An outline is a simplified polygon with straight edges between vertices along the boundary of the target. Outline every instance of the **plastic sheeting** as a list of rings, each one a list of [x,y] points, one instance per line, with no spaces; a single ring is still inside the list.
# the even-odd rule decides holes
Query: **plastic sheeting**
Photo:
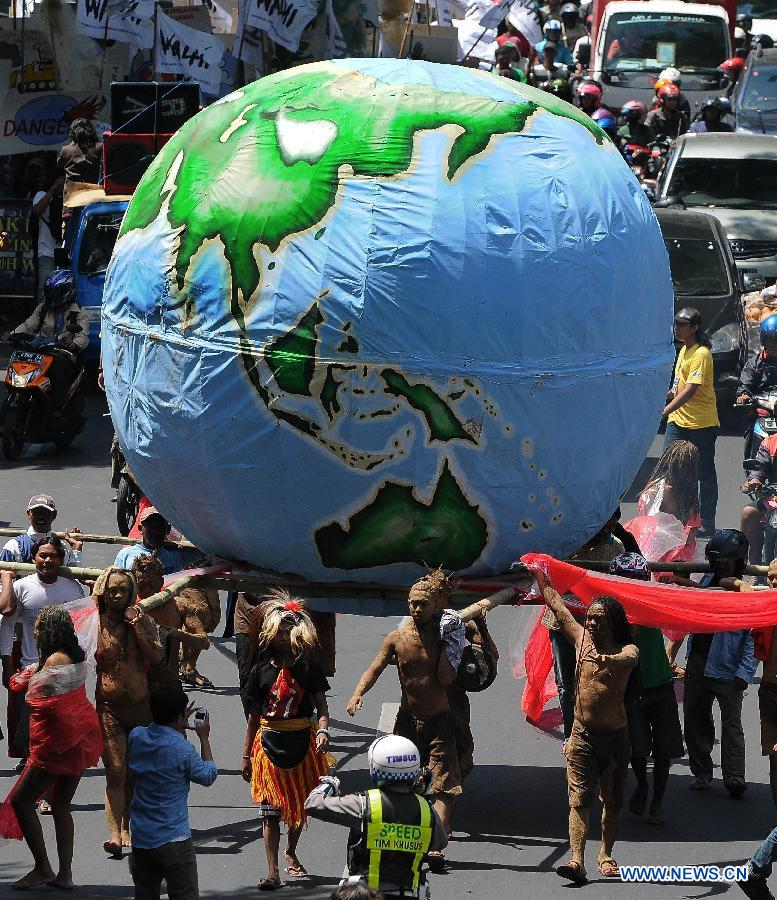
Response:
[[[542,92],[474,70],[403,60],[366,59],[314,64],[266,77],[209,107],[184,126],[155,159],[130,204],[106,277],[102,332],[106,390],[119,441],[144,491],[184,534],[206,551],[319,580],[409,582],[428,563],[475,575],[504,571],[517,554],[538,549],[565,556],[599,530],[644,457],[658,422],[673,357],[671,338],[672,292],[667,256],[656,220],[637,182],[605,135],[582,112]]]

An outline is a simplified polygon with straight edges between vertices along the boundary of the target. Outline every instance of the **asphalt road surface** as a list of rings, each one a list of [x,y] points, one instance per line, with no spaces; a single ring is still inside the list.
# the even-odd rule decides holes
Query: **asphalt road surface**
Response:
[[[472,696],[477,765],[457,810],[455,838],[448,847],[449,871],[431,878],[432,897],[453,900],[470,898],[569,897],[570,886],[555,875],[553,869],[567,854],[567,802],[558,713],[550,712],[545,733],[526,724],[519,710],[522,685],[510,675],[514,648],[520,646],[531,613],[500,608],[488,619],[501,651],[500,677],[486,693]],[[620,864],[727,864],[745,861],[777,821],[768,786],[768,764],[760,755],[756,684],[747,691],[744,711],[749,789],[742,800],[731,800],[718,779],[708,795],[691,792],[687,759],[674,765],[666,800],[667,826],[658,828],[626,812],[614,853]],[[239,773],[245,725],[237,693],[234,642],[217,637],[199,665],[216,687],[190,695],[211,711],[211,741],[221,774],[213,787],[191,789],[190,812],[197,850],[202,897],[222,898],[256,896],[255,884],[266,868],[255,813]],[[57,497],[60,526],[78,525],[92,532],[117,533],[109,476],[110,423],[101,396],[89,399],[87,429],[70,450],[59,452],[52,447],[34,448],[15,465],[0,461],[0,522],[21,524],[29,495],[44,491]],[[345,714],[345,705],[357,680],[397,619],[340,616],[336,674],[329,697],[332,720],[332,745],[345,791],[366,787],[366,750],[381,724],[390,723],[399,695],[395,671],[386,671],[355,720]],[[127,860],[108,860],[100,847],[106,835],[102,803],[104,781],[102,769],[92,769],[83,779],[75,796],[76,846],[74,869],[78,897],[133,897]],[[312,876],[304,880],[288,878],[280,896],[325,898],[337,884],[345,860],[345,829],[313,822],[300,841],[299,854]],[[711,897],[726,893],[732,898],[744,896],[734,884],[623,884],[596,876],[598,812],[592,812],[593,838],[588,847],[588,867],[592,880],[580,896],[631,900]],[[740,506],[742,438],[727,435],[717,442],[720,489],[719,526],[737,526]],[[32,867],[26,845],[10,841],[0,847],[0,897],[11,896],[6,885]],[[15,778],[4,743],[0,743],[0,798],[5,797]],[[87,544],[84,564],[103,565],[112,559],[110,549]],[[43,824],[54,860],[53,828],[48,818]],[[0,718],[5,722],[5,692],[0,690]],[[633,506],[625,504],[625,518],[633,514]],[[658,437],[651,452],[656,456],[661,443]]]

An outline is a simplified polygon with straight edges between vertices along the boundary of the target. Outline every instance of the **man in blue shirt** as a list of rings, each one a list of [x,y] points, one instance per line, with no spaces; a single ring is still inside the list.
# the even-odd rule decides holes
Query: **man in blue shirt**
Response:
[[[119,568],[131,569],[134,561],[140,556],[155,553],[162,563],[165,575],[179,571],[189,565],[199,554],[195,551],[184,551],[164,547],[165,538],[169,530],[169,524],[162,514],[153,506],[147,506],[140,515],[139,525],[142,537],[142,543],[122,548],[115,558],[114,565]]]
[[[191,781],[207,787],[213,784],[218,774],[209,743],[209,718],[195,719],[194,729],[200,741],[200,755],[186,739],[187,720],[193,711],[184,692],[179,688],[164,687],[152,691],[150,701],[153,723],[146,727],[137,727],[131,731],[128,742],[128,765],[134,780],[134,794],[130,811],[132,846],[130,868],[135,888],[135,900],[159,900],[162,880],[166,881],[169,900],[199,900],[196,856],[192,840],[188,814],[188,794]]]

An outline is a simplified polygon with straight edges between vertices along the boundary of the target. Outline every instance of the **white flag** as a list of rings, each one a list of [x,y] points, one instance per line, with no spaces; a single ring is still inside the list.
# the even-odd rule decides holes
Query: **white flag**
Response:
[[[317,0],[250,0],[246,24],[266,32],[271,39],[291,52],[298,52],[302,32],[315,16],[318,9]]]
[[[449,6],[447,0],[435,0],[436,12],[436,21],[438,25],[451,26],[452,24],[452,14]]]
[[[187,26],[172,19],[159,9],[157,13],[157,24],[155,69],[158,74],[182,75],[186,78],[200,83],[204,93],[218,94],[221,79],[221,63],[224,52],[224,47],[220,40],[212,35]]]
[[[214,0],[202,0],[209,13],[213,33],[231,34],[233,31],[233,19],[232,15]]]
[[[244,62],[253,66],[259,75],[264,74],[264,57],[259,29],[248,26],[246,22],[250,0],[240,0],[238,11],[238,26],[233,47],[233,54]]]
[[[509,11],[511,4],[511,0],[500,0],[500,2],[491,5],[490,9],[480,18],[479,23],[482,27],[492,29],[498,27]]]
[[[327,5],[326,9],[327,13],[326,28],[327,40],[325,54],[325,59],[342,59],[348,56],[347,46],[341,30],[340,26],[334,13],[332,0],[327,0]]]
[[[508,22],[525,37],[530,44],[534,45],[543,39],[542,25],[537,9],[531,4],[531,0],[513,0],[508,15]]]
[[[147,49],[153,46],[153,25],[152,20],[154,5],[153,0],[83,0],[77,0],[77,24],[80,32],[93,38],[120,41],[132,44],[138,49]]]

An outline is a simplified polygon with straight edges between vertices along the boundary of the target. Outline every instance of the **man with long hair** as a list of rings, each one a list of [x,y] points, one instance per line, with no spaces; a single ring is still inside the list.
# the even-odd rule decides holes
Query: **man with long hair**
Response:
[[[576,673],[573,732],[566,746],[571,860],[556,868],[557,875],[576,883],[587,882],[584,858],[585,846],[589,828],[589,810],[598,792],[603,802],[601,846],[598,857],[598,871],[607,878],[618,878],[620,873],[612,854],[621,815],[630,751],[625,700],[627,689],[640,656],[623,608],[613,597],[597,597],[591,602],[583,626],[575,619],[543,573],[538,571],[536,578],[546,604],[555,615],[567,640],[575,646]]]

